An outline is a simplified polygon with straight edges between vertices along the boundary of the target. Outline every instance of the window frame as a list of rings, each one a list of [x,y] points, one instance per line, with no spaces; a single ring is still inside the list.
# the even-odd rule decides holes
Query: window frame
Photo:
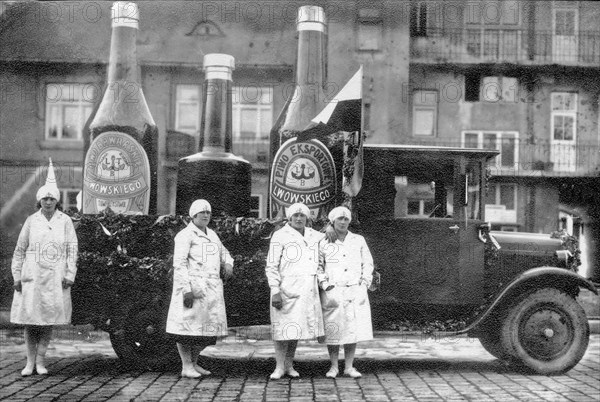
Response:
[[[356,27],[356,50],[362,52],[374,52],[382,50],[383,38],[384,33],[383,24],[383,20],[380,9],[362,8],[357,11],[358,13]],[[374,38],[366,38],[369,40],[363,40],[368,33],[373,33]],[[374,45],[370,43],[375,42]]]
[[[515,183],[507,183],[504,182],[500,183],[489,183],[488,188],[488,195],[490,191],[494,191],[494,204],[488,203],[488,196],[486,196],[485,205],[486,220],[487,220],[493,223],[497,223],[505,225],[509,225],[516,224],[518,219],[517,217],[518,205],[518,185]],[[513,201],[514,207],[509,209],[506,205],[501,203],[502,195],[501,190],[501,186],[511,186],[513,189]],[[495,214],[501,218],[497,219],[492,219],[492,210],[502,211]]]
[[[174,130],[195,136],[199,136],[201,127],[202,101],[202,85],[187,83],[176,83],[174,86],[174,123],[173,121]],[[198,94],[196,124],[195,130],[191,130],[185,126],[181,127],[179,117],[180,105],[184,104],[187,105],[193,105],[195,101],[185,100],[180,100],[178,97],[179,93],[179,89],[184,87],[193,88],[197,89]]]
[[[480,83],[480,93],[479,100],[482,101],[492,103],[514,103],[518,102],[519,86],[519,80],[517,77],[503,76],[482,76]],[[487,91],[485,87],[491,85],[495,85],[497,89],[497,95],[495,99],[488,99],[486,96]],[[507,92],[511,94],[510,98],[506,96]]]
[[[439,94],[437,90],[423,89],[417,89],[413,91],[411,100],[412,102],[412,132],[413,136],[426,137],[437,137],[438,132],[437,128],[438,122]],[[428,111],[433,113],[432,125],[433,123],[432,132],[429,134],[422,134],[417,132],[417,116],[418,112],[426,112]],[[435,97],[434,103],[421,102],[417,102],[417,98],[426,99],[432,95]]]
[[[501,131],[487,130],[465,130],[461,132],[461,147],[466,149],[465,143],[466,136],[469,134],[478,134],[477,149],[494,149],[500,151],[500,154],[496,157],[495,164],[496,168],[501,169],[517,169],[519,165],[519,131],[511,131],[505,130]],[[502,162],[502,148],[503,142],[502,138],[504,134],[505,138],[511,136],[514,140],[513,166],[503,165]],[[486,134],[492,134],[496,135],[495,148],[484,148],[484,140]]]
[[[64,82],[48,81],[44,83],[44,140],[53,143],[78,142],[83,143],[84,135],[83,129],[89,117],[93,112],[96,105],[97,89],[96,85],[88,83],[78,82]],[[78,110],[79,126],[76,131],[76,137],[64,137],[63,129],[65,125],[65,107],[75,105]],[[81,94],[78,98],[73,97],[73,101],[55,100],[51,102],[48,93],[50,86],[56,86],[61,88],[61,99],[65,87],[74,87],[69,91],[70,95]],[[52,109],[58,107],[60,112],[59,121],[56,125],[57,128],[56,137],[50,136],[50,130],[54,125]],[[91,98],[87,99],[87,92],[91,88],[93,92]]]
[[[269,86],[265,86],[253,85],[261,94],[256,103],[245,103],[241,102],[242,98],[242,93],[239,89],[248,88],[248,85],[234,85],[232,88],[232,136],[235,141],[268,141],[270,130],[273,124],[273,114],[274,100],[273,87]],[[241,137],[242,115],[243,110],[254,110],[257,114],[255,132],[254,138]],[[269,130],[261,133],[262,120],[263,116],[268,116],[269,124],[265,123]],[[266,90],[269,101],[271,102],[263,103],[264,95]]]
[[[551,91],[550,112],[551,142],[567,143],[575,144],[577,136],[577,121],[578,99],[578,93],[573,91]],[[573,124],[572,126],[573,130],[571,139],[564,139],[564,133],[562,139],[555,139],[556,129],[555,122],[555,117],[569,117],[573,119]],[[555,97],[559,95],[573,95],[573,109],[565,110],[554,110],[555,101]]]

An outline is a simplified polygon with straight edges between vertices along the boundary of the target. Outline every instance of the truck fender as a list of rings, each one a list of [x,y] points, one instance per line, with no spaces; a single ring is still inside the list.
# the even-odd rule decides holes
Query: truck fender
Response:
[[[545,287],[551,287],[564,290],[576,297],[573,293],[574,289],[584,288],[589,290],[598,296],[598,291],[592,282],[580,276],[574,272],[563,268],[544,266],[530,269],[522,273],[514,279],[501,290],[481,315],[470,325],[461,332],[471,331],[482,323],[499,309],[507,300],[514,300],[515,296],[523,292],[523,288],[532,289],[537,289]]]

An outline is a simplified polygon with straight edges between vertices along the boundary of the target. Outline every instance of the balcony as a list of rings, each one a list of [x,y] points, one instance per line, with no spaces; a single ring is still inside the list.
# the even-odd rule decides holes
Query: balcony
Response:
[[[477,64],[482,63],[508,63],[526,65],[540,65],[557,64],[596,67],[600,66],[600,31],[579,31],[575,36],[561,36],[553,35],[552,31],[531,31],[524,29],[499,29],[477,28],[453,29],[427,29],[426,36],[415,37],[411,38],[410,49],[411,62],[428,64],[451,63]]]
[[[562,144],[546,140],[536,139],[535,143],[527,139],[515,138],[500,138],[493,143],[486,143],[482,148],[499,150],[500,154],[490,164],[492,175],[497,176],[544,177],[591,177],[600,176],[600,146],[596,143],[577,142],[577,144]],[[458,147],[464,147],[460,140],[444,140],[437,139],[422,141],[409,141],[414,145],[428,145]]]

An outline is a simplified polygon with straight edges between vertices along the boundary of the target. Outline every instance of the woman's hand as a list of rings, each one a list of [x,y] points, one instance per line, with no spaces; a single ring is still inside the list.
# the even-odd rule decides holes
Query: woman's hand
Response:
[[[223,269],[223,274],[224,278],[222,278],[226,281],[232,278],[233,276],[233,266],[230,264],[224,264]]]
[[[15,281],[13,285],[13,289],[18,292],[20,292],[22,291],[22,287],[20,279],[19,281]]]
[[[272,296],[272,298],[271,303],[274,308],[278,309],[278,310],[282,308],[283,304],[281,293],[277,293]]]
[[[191,308],[193,307],[194,297],[192,292],[188,292],[183,294],[183,304],[185,308]]]
[[[62,284],[63,289],[67,289],[73,286],[74,282],[69,280],[63,277]]]

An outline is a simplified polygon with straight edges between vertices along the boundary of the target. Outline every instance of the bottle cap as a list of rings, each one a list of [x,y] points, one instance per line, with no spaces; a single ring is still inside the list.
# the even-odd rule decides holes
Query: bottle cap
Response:
[[[122,1],[118,1],[113,3],[111,10],[112,16],[112,27],[123,26],[134,28],[138,29],[139,23],[139,9],[137,3]]]
[[[299,7],[296,22],[298,31],[309,30],[325,32],[326,26],[326,19],[324,11],[322,7],[317,6],[308,5]]]
[[[206,74],[205,79],[221,79],[232,80],[232,72],[235,68],[235,61],[233,56],[226,54],[213,53],[204,55],[203,64],[203,69]]]

